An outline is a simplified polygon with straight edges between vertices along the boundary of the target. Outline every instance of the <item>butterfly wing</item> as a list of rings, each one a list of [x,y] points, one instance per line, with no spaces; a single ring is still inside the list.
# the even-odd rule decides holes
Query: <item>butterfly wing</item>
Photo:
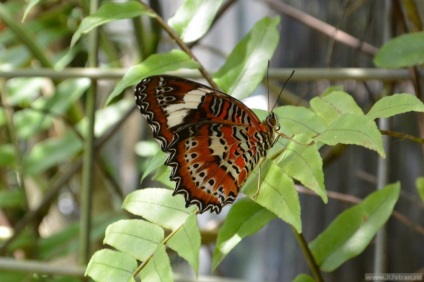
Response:
[[[176,181],[176,186],[174,194],[183,194],[186,200],[186,206],[196,204],[201,212],[208,210],[219,213],[223,206],[234,201],[242,185],[256,165],[261,157],[265,157],[267,149],[271,146],[270,128],[260,122],[256,115],[241,102],[228,95],[201,84],[188,80],[171,76],[153,76],[143,80],[137,85],[135,95],[137,104],[153,130],[154,137],[160,142],[163,151],[169,154],[166,164],[172,167],[171,180]]]

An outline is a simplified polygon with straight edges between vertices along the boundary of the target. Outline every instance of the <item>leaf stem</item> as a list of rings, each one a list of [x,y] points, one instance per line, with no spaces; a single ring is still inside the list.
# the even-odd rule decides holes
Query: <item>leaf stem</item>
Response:
[[[137,278],[136,277],[147,264],[150,261],[154,254],[154,251],[149,257],[140,264],[134,272],[133,275],[134,278]],[[163,245],[165,246],[170,239],[184,226],[185,222],[184,222],[177,228],[170,233],[162,242]],[[199,210],[197,208],[195,212],[196,216],[199,212]]]
[[[300,234],[291,226],[292,231],[299,244],[302,251],[305,257],[309,267],[314,277],[315,281],[319,282],[323,282],[324,281],[318,266],[309,248],[305,239],[302,234]]]

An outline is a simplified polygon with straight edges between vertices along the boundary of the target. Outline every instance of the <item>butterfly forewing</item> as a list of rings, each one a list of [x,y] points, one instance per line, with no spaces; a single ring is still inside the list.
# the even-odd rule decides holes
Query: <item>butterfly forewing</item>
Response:
[[[261,158],[266,156],[266,151],[272,146],[273,130],[267,123],[261,123],[256,115],[242,103],[228,95],[201,84],[181,78],[170,76],[152,76],[143,80],[137,85],[135,95],[137,104],[153,130],[154,137],[160,142],[163,151],[169,154],[166,164],[172,167],[171,180],[176,181],[176,186],[174,194],[183,194],[186,200],[186,206],[196,204],[201,212],[208,210],[219,213],[223,206],[234,201],[242,185]]]

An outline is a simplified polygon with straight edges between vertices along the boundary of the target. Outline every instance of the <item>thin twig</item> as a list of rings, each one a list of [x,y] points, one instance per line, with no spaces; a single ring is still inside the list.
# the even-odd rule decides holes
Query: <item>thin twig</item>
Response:
[[[397,138],[421,144],[424,144],[424,139],[407,134],[400,132],[393,131],[387,130],[380,130],[381,133],[388,136]]]
[[[373,56],[377,53],[378,49],[370,44],[362,41],[358,39],[347,33],[337,29],[329,24],[322,21],[314,17],[280,1],[272,0],[262,0],[265,2],[272,8],[278,12],[290,17],[306,25],[311,28],[316,30],[330,37],[339,42],[352,47],[360,50],[365,53]]]
[[[219,89],[218,85],[213,81],[212,77],[209,73],[203,66],[193,53],[189,47],[182,41],[178,35],[152,8],[148,5],[142,2],[140,2],[148,11],[154,14],[156,19],[160,25],[176,43],[181,49],[185,52],[195,61],[199,64],[199,70],[203,77],[207,80],[211,87],[215,89]]]

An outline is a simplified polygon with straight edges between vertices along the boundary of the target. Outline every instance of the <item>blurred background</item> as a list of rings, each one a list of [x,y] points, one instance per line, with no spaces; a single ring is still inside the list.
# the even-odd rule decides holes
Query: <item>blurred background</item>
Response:
[[[91,254],[101,246],[107,224],[127,216],[120,207],[125,196],[136,189],[163,185],[147,178],[140,184],[140,178],[150,159],[159,149],[144,118],[134,108],[132,89],[128,89],[124,99],[106,108],[104,103],[118,81],[129,67],[141,62],[151,54],[164,52],[177,48],[174,42],[148,17],[113,22],[103,26],[99,35],[99,68],[93,73],[84,72],[89,56],[87,36],[83,37],[73,49],[69,49],[71,37],[89,10],[87,1],[19,1],[9,0],[0,2],[0,277],[6,281],[77,281],[83,272],[78,246],[80,238],[81,203],[83,139],[87,130],[87,93],[93,77],[97,79],[96,141],[92,214]],[[423,93],[416,93],[418,88],[405,78],[406,71],[388,70],[386,74],[377,77],[373,62],[374,55],[387,40],[402,34],[422,30],[424,6],[423,1],[356,1],[226,0],[223,4],[215,23],[207,35],[189,46],[209,72],[216,71],[240,39],[264,16],[280,16],[280,41],[270,65],[268,86],[280,89],[291,70],[297,71],[286,87],[281,104],[305,105],[330,86],[341,85],[366,112],[380,97],[394,93],[411,93],[423,98]],[[423,175],[423,145],[401,139],[387,138],[387,161],[380,162],[376,153],[357,146],[339,146],[322,149],[326,187],[329,192],[329,202],[325,206],[319,197],[301,191],[303,235],[311,242],[337,215],[377,189],[377,174],[379,169],[386,169],[388,184],[400,180],[402,189],[400,199],[395,208],[398,213],[389,220],[386,230],[385,259],[386,273],[424,273],[424,205],[417,194],[416,179]],[[201,256],[201,276],[213,276],[210,281],[220,281],[225,278],[243,281],[289,281],[301,273],[309,273],[309,269],[289,226],[280,220],[273,221],[256,234],[242,241],[221,264],[215,272],[211,273],[211,257],[218,229],[228,211],[228,206],[220,215],[204,214],[198,217],[204,241]],[[363,281],[365,273],[373,272],[375,246],[373,242],[365,251],[332,273],[324,273],[325,281]],[[408,112],[388,120],[387,129],[419,137],[423,137],[422,116]],[[150,1],[151,7],[166,20],[176,12],[182,1]],[[178,282],[195,278],[190,266],[174,253],[172,263]],[[246,102],[251,108],[260,105],[267,110],[267,84],[263,84]],[[32,270],[40,268],[39,275],[27,270],[25,261],[33,262]],[[181,72],[182,75],[199,76],[196,72]],[[31,4],[36,5],[25,14]]]

